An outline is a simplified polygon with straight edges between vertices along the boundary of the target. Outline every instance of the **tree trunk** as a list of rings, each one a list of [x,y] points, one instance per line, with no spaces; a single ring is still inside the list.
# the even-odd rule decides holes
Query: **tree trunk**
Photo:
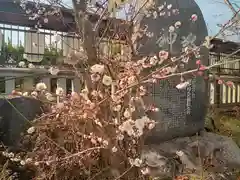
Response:
[[[78,32],[82,38],[83,40],[83,46],[87,54],[88,60],[88,64],[91,65],[95,64],[97,61],[97,47],[95,47],[96,43],[96,35],[94,31],[93,30],[93,25],[90,21],[86,12],[87,10],[87,0],[72,0],[74,12],[75,19],[77,26]]]

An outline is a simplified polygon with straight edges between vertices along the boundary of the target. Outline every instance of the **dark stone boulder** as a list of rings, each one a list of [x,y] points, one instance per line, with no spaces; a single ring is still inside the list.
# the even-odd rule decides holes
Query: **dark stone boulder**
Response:
[[[145,146],[145,147],[142,153],[142,159],[146,164],[149,169],[150,174],[152,178],[160,179],[167,178],[171,179],[175,177],[184,174],[190,179],[203,179],[200,177],[204,176],[204,179],[215,180],[213,179],[221,180],[225,179],[232,180],[236,180],[240,170],[240,149],[232,139],[228,137],[212,133],[205,132],[201,132],[200,136],[182,137],[178,138],[156,145]]]
[[[11,146],[15,146],[19,139],[22,132],[26,130],[26,127],[30,126],[30,123],[36,116],[37,115],[41,113],[41,102],[37,100],[32,98],[22,97],[14,97],[16,98],[12,98],[4,99],[5,98],[0,99],[0,139],[3,143],[4,145]]]
[[[208,84],[204,77],[188,74],[181,77],[190,82],[185,89],[177,89],[176,86],[181,82],[179,76],[172,77],[167,79],[159,80],[157,83],[149,85],[148,90],[148,102],[159,108],[159,112],[151,114],[151,118],[157,121],[157,125],[149,135],[149,137],[146,142],[150,144],[162,142],[182,136],[182,137],[192,135],[204,129],[204,120],[206,113],[208,102]],[[179,57],[186,47],[195,48],[201,45],[205,40],[205,38],[208,34],[207,27],[200,9],[194,0],[188,0],[184,1],[178,0],[170,0],[166,1],[160,0],[153,0],[154,4],[147,12],[141,12],[138,18],[141,29],[146,29],[146,33],[136,39],[138,52],[137,53],[138,56],[146,56],[158,54],[158,52],[162,50],[170,52],[170,57]],[[206,47],[201,46],[199,56],[194,56],[186,60],[178,61],[178,67],[177,72],[180,73],[197,68],[196,61],[199,58],[204,65],[208,65],[208,56],[209,52]],[[169,29],[172,25],[174,31],[170,33]],[[181,25],[177,27],[176,23]],[[196,19],[192,19],[193,15]]]

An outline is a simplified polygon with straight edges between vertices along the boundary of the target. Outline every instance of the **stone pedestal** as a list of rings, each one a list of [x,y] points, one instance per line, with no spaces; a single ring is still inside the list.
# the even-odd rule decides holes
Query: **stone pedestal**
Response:
[[[45,85],[47,86],[47,91],[49,91],[50,93],[51,87],[51,79],[48,77],[44,77],[43,79],[42,77],[42,82],[46,84]]]
[[[58,78],[57,83],[57,88],[62,88],[64,90],[64,94],[66,94],[66,78]]]
[[[80,78],[79,80],[79,78],[76,78],[72,80],[72,92],[77,92],[78,94],[81,90]]]
[[[12,92],[15,88],[15,79],[9,79],[13,77],[5,77],[5,81],[6,79],[5,84],[5,90],[6,94],[11,94]]]
[[[23,91],[31,91],[34,87],[34,79],[30,77],[26,77],[28,78],[24,78],[23,87]]]

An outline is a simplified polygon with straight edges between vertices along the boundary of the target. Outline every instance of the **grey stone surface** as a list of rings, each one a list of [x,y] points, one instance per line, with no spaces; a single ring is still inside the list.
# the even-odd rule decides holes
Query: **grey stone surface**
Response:
[[[185,47],[194,47],[202,44],[208,34],[206,25],[200,9],[194,0],[167,0],[154,0],[155,4],[150,10],[151,16],[146,16],[143,11],[138,18],[141,28],[147,27],[147,32],[143,34],[142,38],[137,39],[138,48],[138,56],[145,56],[157,54],[160,50],[165,50],[171,53],[172,58],[173,56],[179,57],[179,55]],[[207,91],[207,84],[203,77],[194,78],[191,76],[183,78],[192,79],[191,85],[182,90],[177,90],[176,85],[181,82],[179,76],[166,80],[162,80],[156,84],[149,86],[148,92],[151,94],[150,103],[155,104],[160,109],[159,113],[151,114],[158,123],[154,131],[149,136],[147,142],[152,143],[158,143],[161,141],[169,140],[176,137],[192,135],[204,128],[204,115],[205,117],[208,102]],[[194,57],[186,63],[180,62],[184,66],[178,69],[178,72],[184,72],[184,71],[197,68],[196,63],[196,58]],[[208,65],[208,50],[202,46],[200,53],[200,59],[204,65]],[[169,26],[174,26],[177,21],[181,22],[181,26],[175,29],[170,35],[169,30]],[[197,21],[192,21],[190,17],[195,13],[197,16]],[[153,17],[155,12],[157,12],[157,18]],[[172,48],[170,49],[169,41],[172,43]],[[149,33],[153,33],[153,36],[147,36]],[[160,17],[160,13],[164,13],[164,15]],[[177,38],[173,41],[173,35]],[[163,9],[159,10],[162,5]],[[173,6],[170,8],[167,6]],[[169,38],[171,34],[172,38]]]
[[[4,99],[0,99],[0,118],[1,116],[0,123],[0,140],[6,145],[11,146],[15,146],[17,142],[19,139],[21,132],[23,132],[30,124],[29,122],[33,120],[41,111],[40,106],[41,108],[41,104],[38,100],[30,98],[20,97],[15,97],[17,98]]]
[[[156,145],[146,146],[142,154],[142,157],[150,169],[150,172],[153,177],[172,177],[173,175],[186,174],[187,172],[191,174],[191,176],[199,176],[205,168],[204,173],[209,179],[213,178],[222,179],[219,177],[225,176],[229,176],[228,180],[232,178],[228,175],[233,175],[232,169],[240,170],[240,149],[231,138],[215,134],[213,133],[203,132],[198,136],[186,137],[178,138]],[[204,162],[207,158],[211,159],[212,168],[206,168]]]
[[[182,48],[188,45],[192,46],[201,44],[205,38],[208,34],[207,28],[201,11],[200,9],[194,0],[183,0],[185,1],[177,0],[153,0],[155,5],[148,9],[148,13],[144,12],[144,10],[140,11],[140,13],[138,17],[138,21],[140,21],[140,26],[143,30],[147,25],[147,32],[153,33],[153,36],[146,36],[149,34],[144,32],[143,37],[137,39],[137,46],[138,54],[142,56],[147,56],[151,54],[157,53],[161,50],[170,50],[169,41],[173,42],[172,43],[172,55],[177,55],[181,52]],[[172,37],[176,36],[176,38],[169,39],[170,36],[169,31],[169,26],[174,26],[177,21],[181,22],[181,26],[179,28],[175,28],[175,30],[172,34]],[[198,15],[197,21],[193,22],[190,17],[194,14]],[[157,12],[157,16],[154,16],[154,12]],[[163,13],[165,15],[159,15]],[[150,13],[150,16],[146,15]],[[171,5],[171,8],[168,6]]]

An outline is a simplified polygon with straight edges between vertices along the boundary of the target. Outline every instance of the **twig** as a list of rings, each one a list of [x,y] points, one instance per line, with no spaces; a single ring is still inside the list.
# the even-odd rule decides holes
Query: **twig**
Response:
[[[131,20],[132,21],[134,21],[137,16],[140,12],[146,5],[149,1],[150,0],[146,0],[144,4],[138,9],[137,13],[135,13],[135,14]],[[138,0],[135,2],[139,1],[141,0]]]
[[[87,179],[88,180],[94,180],[94,179],[105,171],[111,168],[109,167],[111,166],[107,166],[107,167],[103,169],[99,172],[94,175],[94,176]],[[125,163],[124,162],[124,161],[120,163],[121,164]]]
[[[231,9],[233,13],[237,13],[237,12],[230,1],[228,0],[224,0],[225,4]],[[239,14],[238,16],[240,17]]]
[[[126,170],[126,171],[116,178],[113,180],[117,180],[121,178],[129,172],[133,167],[132,165],[131,167]]]
[[[95,25],[93,29],[94,33],[95,31],[96,33],[97,29],[102,21],[103,18],[107,11],[107,8],[105,8],[100,17],[98,21]]]
[[[89,151],[98,150],[96,149],[101,149],[104,147],[98,146],[100,147],[95,147],[89,148],[80,152],[75,153],[65,157],[57,160],[43,161],[38,161],[38,163],[46,163],[46,162],[50,163],[58,161],[66,160],[72,158],[76,156],[79,156]]]
[[[145,77],[141,79],[139,83],[135,83],[130,85],[125,88],[115,92],[114,95],[116,95],[124,91],[140,85],[143,84],[148,83],[148,81],[143,81],[149,78],[154,74],[158,73],[158,72],[162,71],[162,67],[160,70],[155,71],[147,76],[145,76]],[[197,68],[195,69],[179,73],[175,73],[165,76],[162,77],[162,79],[170,78],[171,77],[180,76],[193,73],[199,71],[199,69]],[[240,61],[240,59],[236,59],[234,60],[225,62],[217,63],[213,65],[206,67],[206,69],[210,69],[221,65],[234,63]],[[240,49],[239,49],[227,56],[225,57],[228,58],[237,53],[240,52]],[[107,97],[98,103],[99,104],[103,103],[104,102],[109,98],[111,97],[109,96]]]
[[[23,119],[31,125],[32,125],[32,122],[23,115],[10,101],[5,97],[4,98],[13,108],[22,118],[25,118]],[[47,136],[45,137],[59,148],[63,150],[66,154],[67,154],[71,153],[68,151],[63,147],[62,147],[50,138]]]
[[[234,25],[234,22],[231,21],[234,20],[240,11],[240,8],[229,21],[220,29],[218,33],[211,37],[210,40],[212,40],[220,34],[225,30]],[[228,27],[227,25],[231,22],[232,22]]]

